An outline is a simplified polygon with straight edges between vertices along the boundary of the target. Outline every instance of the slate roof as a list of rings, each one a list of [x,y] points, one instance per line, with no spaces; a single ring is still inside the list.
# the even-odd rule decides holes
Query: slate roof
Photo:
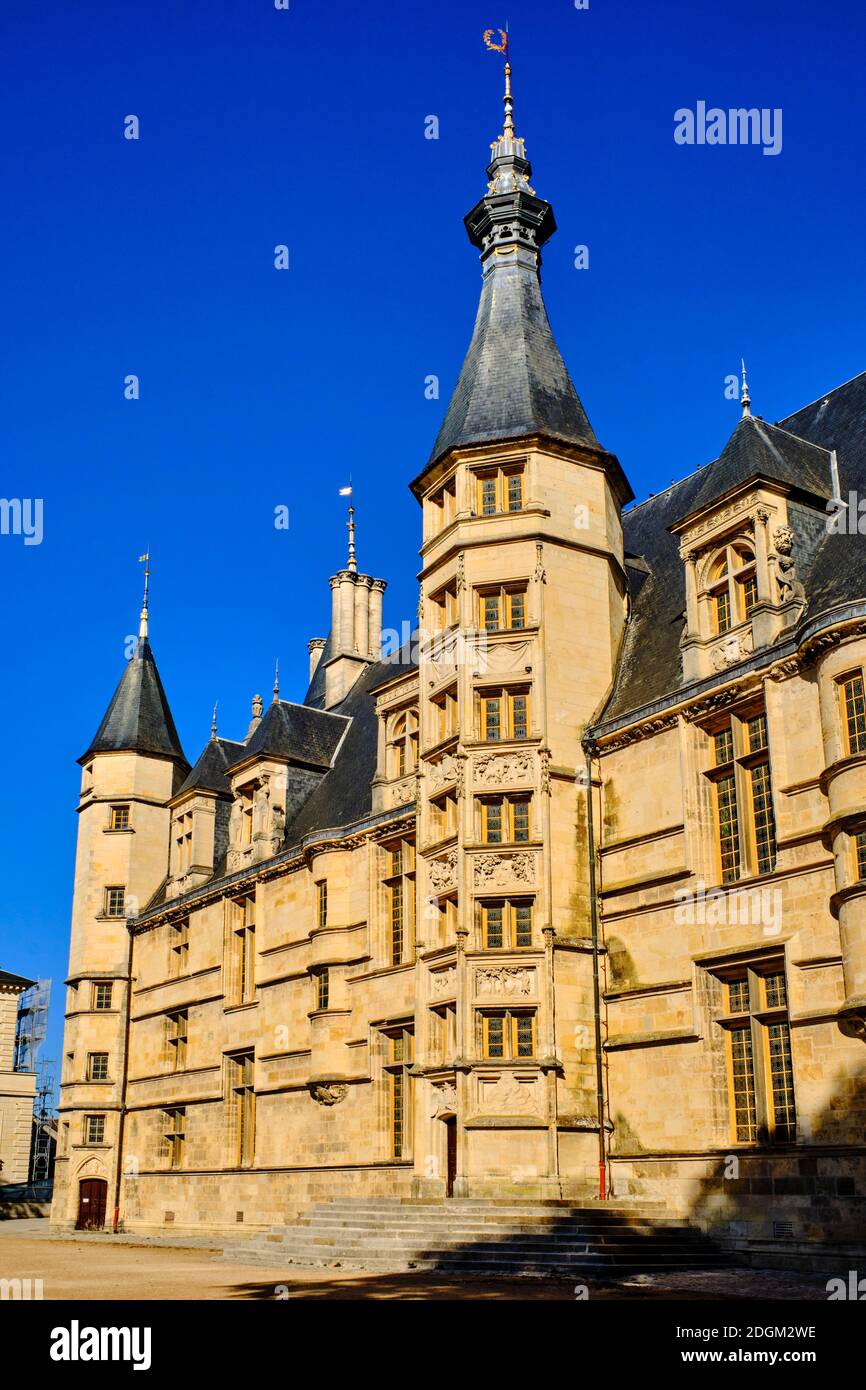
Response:
[[[489,272],[484,281],[471,342],[429,461],[430,465],[454,447],[541,434],[572,444],[600,448],[552,334],[536,269],[513,263]]]
[[[82,763],[97,752],[126,751],[146,753],[171,758],[188,768],[150,645],[147,641],[139,641],[134,654],[129,660],[103,719],[85,754],[78,761]]]
[[[335,752],[346,731],[346,719],[337,711],[328,712],[308,706],[279,700],[271,704],[249,740],[232,760],[234,765],[252,756],[285,758],[303,765],[325,769],[329,769]]]
[[[245,745],[218,737],[209,740],[202,753],[176,795],[180,796],[187,792],[195,790],[208,790],[224,796],[230,796],[230,783],[226,773],[230,763],[237,760],[244,753]]]
[[[0,969],[0,988],[7,987],[25,989],[33,985],[35,981],[20,976]]]
[[[735,486],[738,468],[743,480],[752,475],[754,462],[761,459],[761,472],[816,495],[816,514],[824,511],[819,499],[831,497],[828,450],[836,448],[843,495],[851,488],[866,496],[866,377],[864,373],[772,426],[756,419],[747,431],[742,420],[719,459],[622,515],[626,556],[641,557],[647,569],[628,567],[632,608],[624,637],[614,690],[601,718],[607,723],[673,693],[681,684],[680,640],[685,608],[685,578],[677,539],[668,528]],[[798,575],[807,590],[806,619],[847,601],[866,598],[866,540],[860,536],[826,534],[805,564],[798,563]]]
[[[695,511],[718,499],[750,478],[757,476],[780,482],[825,499],[832,496],[829,451],[752,415],[740,420],[719,458],[701,471],[701,483],[691,504],[691,510]]]

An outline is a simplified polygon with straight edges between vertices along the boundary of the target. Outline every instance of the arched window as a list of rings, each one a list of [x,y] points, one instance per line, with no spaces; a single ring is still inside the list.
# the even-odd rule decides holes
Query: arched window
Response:
[[[716,556],[709,569],[708,586],[714,631],[720,634],[749,619],[758,597],[754,550],[744,542],[730,543]]]
[[[397,778],[405,776],[416,769],[418,757],[418,716],[413,710],[397,716],[392,725],[390,748],[391,776]]]

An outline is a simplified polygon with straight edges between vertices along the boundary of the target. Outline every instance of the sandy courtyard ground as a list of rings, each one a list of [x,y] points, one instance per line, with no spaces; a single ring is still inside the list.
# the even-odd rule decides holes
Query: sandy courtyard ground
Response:
[[[187,1246],[180,1237],[169,1243],[106,1235],[52,1235],[46,1221],[26,1220],[0,1222],[0,1279],[42,1279],[45,1300],[272,1300],[289,1298],[311,1300],[575,1300],[575,1283],[569,1280],[456,1278],[432,1273],[369,1273],[331,1269],[307,1270],[251,1265],[222,1258],[221,1245],[195,1237]],[[750,1269],[633,1276],[616,1286],[589,1286],[589,1299],[621,1300],[672,1299],[735,1301],[761,1299],[826,1300],[826,1278]]]

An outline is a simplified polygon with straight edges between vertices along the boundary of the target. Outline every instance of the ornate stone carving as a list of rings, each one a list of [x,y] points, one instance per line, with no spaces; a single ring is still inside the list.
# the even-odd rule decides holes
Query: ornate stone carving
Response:
[[[429,879],[430,885],[434,892],[443,892],[455,886],[456,882],[457,862],[458,858],[456,849],[451,849],[447,854],[440,858],[431,860],[429,864]]]
[[[688,722],[694,722],[708,714],[727,707],[741,696],[743,692],[743,685],[738,683],[716,692],[696,702],[684,711],[684,716]]]
[[[431,791],[436,792],[444,785],[456,781],[458,769],[457,761],[453,754],[446,754],[435,763],[430,764],[429,774]]]
[[[539,753],[540,767],[540,791],[545,795],[550,793],[550,751],[546,748],[542,748]]]
[[[776,567],[780,601],[783,605],[796,599],[802,600],[805,596],[805,590],[796,573],[796,560],[793,553],[795,535],[792,528],[786,525],[777,528],[773,536],[776,552]]]
[[[524,852],[512,854],[483,854],[474,861],[474,881],[476,886],[487,888],[511,887],[517,884],[533,884],[535,877],[535,863],[533,855]]]
[[[390,798],[392,806],[399,806],[411,803],[416,797],[417,778],[415,774],[411,774],[393,785],[390,790]]]
[[[322,1105],[330,1107],[340,1103],[344,1100],[348,1092],[348,1084],[338,1083],[340,1084],[314,1084],[310,1086],[310,1093],[313,1099]]]
[[[479,1088],[479,1097],[482,1110],[487,1113],[500,1114],[540,1114],[538,1089],[534,1078],[522,1081],[511,1074],[501,1074],[494,1083],[481,1081]]]
[[[456,1085],[447,1082],[431,1087],[431,1117],[436,1118],[444,1114],[455,1114],[457,1110],[457,1094]]]
[[[432,972],[430,977],[431,997],[437,999],[447,997],[455,993],[457,973],[456,966],[452,965],[445,969]]]
[[[719,671],[744,659],[753,652],[753,641],[751,628],[747,628],[738,634],[730,634],[712,649],[711,658],[714,670]]]
[[[536,542],[536,565],[534,575],[536,583],[540,585],[546,583],[546,574],[543,559],[543,544],[540,542]]]
[[[502,966],[476,970],[476,993],[509,997],[528,996],[534,994],[536,986],[536,972],[534,968]]]
[[[457,565],[457,587],[458,593],[466,588],[465,574],[465,556],[463,550],[458,554]]]
[[[520,752],[485,755],[475,762],[475,776],[478,783],[485,786],[497,786],[526,781],[531,775],[532,762],[530,753]]]
[[[677,727],[679,715],[672,714],[653,719],[625,730],[604,741],[603,746],[605,752],[612,751],[628,746],[633,743]]]

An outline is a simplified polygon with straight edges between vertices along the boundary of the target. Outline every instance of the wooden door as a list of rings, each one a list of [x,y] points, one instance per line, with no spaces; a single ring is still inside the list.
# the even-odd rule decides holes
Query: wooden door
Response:
[[[101,1229],[104,1225],[107,1201],[107,1181],[100,1179],[87,1179],[80,1182],[78,1219],[76,1225],[76,1229]]]
[[[451,1118],[445,1121],[447,1152],[446,1166],[446,1197],[452,1197],[454,1192],[454,1185],[457,1174],[457,1123],[456,1118]]]

